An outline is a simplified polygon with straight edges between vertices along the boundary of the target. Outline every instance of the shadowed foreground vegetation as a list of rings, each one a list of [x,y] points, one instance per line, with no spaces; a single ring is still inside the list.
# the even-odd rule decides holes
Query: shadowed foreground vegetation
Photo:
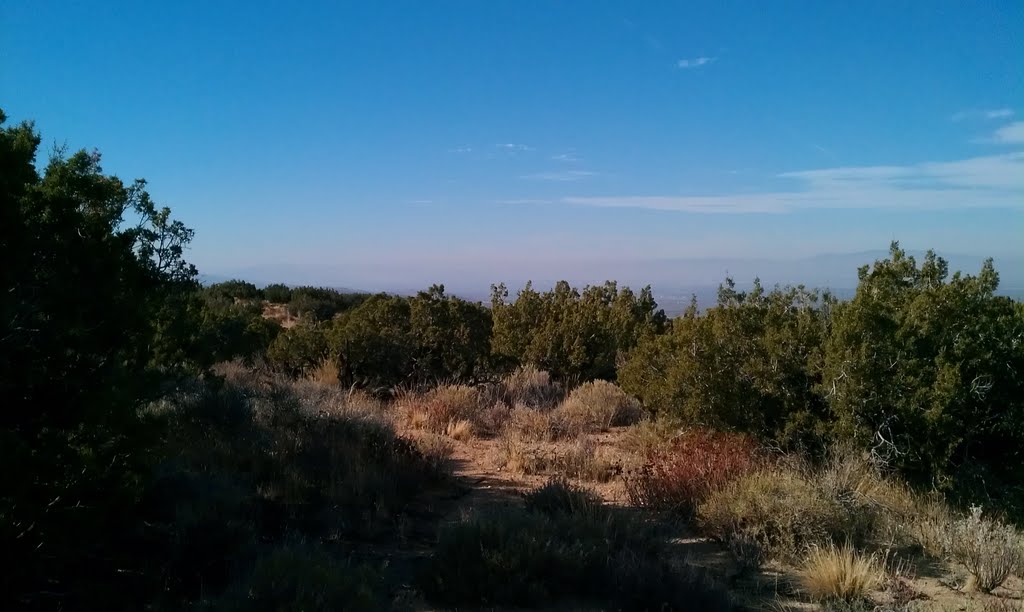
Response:
[[[990,260],[976,275],[950,274],[945,261],[930,252],[920,263],[893,244],[888,258],[862,268],[856,295],[846,303],[805,287],[740,290],[727,278],[715,306],[668,320],[646,287],[637,293],[611,282],[578,290],[563,282],[545,292],[526,285],[512,301],[505,285],[495,285],[490,306],[455,298],[436,285],[414,296],[344,294],[325,288],[252,285],[238,280],[202,288],[184,254],[193,232],[152,201],[142,180],[129,184],[103,173],[98,153],[56,151],[40,173],[35,162],[41,138],[30,123],[0,129],[0,415],[0,533],[9,563],[0,580],[6,610],[369,610],[431,606],[569,606],[645,610],[717,610],[742,606],[741,581],[773,568],[793,574],[791,594],[832,607],[914,609],[919,599],[905,567],[941,563],[964,576],[958,590],[1002,594],[1024,570],[1024,457],[1024,305],[996,294],[999,276]],[[458,477],[453,453],[494,449],[496,470],[513,478],[553,478],[531,492],[463,513],[455,500],[474,487]],[[686,537],[711,541],[728,554],[734,573],[714,575],[677,550]],[[605,498],[577,483],[603,487]],[[274,307],[288,325],[266,315]]]

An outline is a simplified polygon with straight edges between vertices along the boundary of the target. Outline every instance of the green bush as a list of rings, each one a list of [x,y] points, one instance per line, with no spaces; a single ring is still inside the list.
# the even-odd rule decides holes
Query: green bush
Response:
[[[628,288],[619,288],[615,282],[586,287],[581,293],[562,280],[550,291],[539,293],[528,282],[514,301],[508,303],[508,291],[504,284],[492,286],[491,311],[494,322],[493,350],[498,361],[518,365],[530,364],[550,372],[558,379],[591,380],[597,378],[614,379],[616,375],[616,361],[620,354],[630,350],[643,339],[662,332],[666,324],[665,312],[658,310],[649,286],[636,295]]]
[[[963,499],[986,493],[1006,507],[1021,503],[1024,470],[1020,470],[1024,454],[1024,311],[1009,298],[994,295],[1000,281],[990,259],[977,276],[949,275],[947,262],[930,251],[920,266],[894,243],[889,258],[861,268],[856,296],[835,311],[833,331],[826,342],[823,387],[836,417],[838,435],[874,449],[875,454],[919,484],[949,481]],[[972,488],[983,481],[984,491]]]
[[[153,202],[142,179],[127,184],[102,171],[99,152],[55,150],[47,163],[35,165],[41,139],[31,123],[7,127],[5,114],[0,110],[0,298],[0,457],[7,468],[0,477],[0,536],[9,562],[0,576],[0,592],[21,607],[32,609],[89,609],[106,600],[106,608],[138,609],[148,562],[134,553],[132,537],[138,523],[133,513],[158,429],[138,418],[137,409],[164,385],[195,369],[193,305],[196,271],[182,256],[194,233]]]
[[[291,288],[283,284],[277,283],[266,286],[262,291],[263,297],[269,302],[275,304],[288,304],[292,298],[292,292]]]
[[[299,376],[311,371],[317,367],[330,356],[330,347],[325,326],[319,323],[302,322],[279,333],[267,349],[267,359],[269,364],[276,369],[291,376]]]
[[[619,370],[619,384],[659,416],[678,419],[689,425],[747,432],[789,447],[818,447],[828,415],[826,402],[819,392],[821,346],[827,334],[833,300],[828,296],[800,288],[776,289],[766,293],[757,280],[749,293],[736,291],[730,279],[720,288],[718,305],[700,314],[694,302],[683,316],[674,320],[668,334],[647,338],[629,356]]]
[[[315,321],[328,321],[338,314],[356,307],[370,297],[366,294],[352,293],[342,293],[334,289],[304,286],[291,289],[288,304],[288,311],[293,316],[311,319]]]

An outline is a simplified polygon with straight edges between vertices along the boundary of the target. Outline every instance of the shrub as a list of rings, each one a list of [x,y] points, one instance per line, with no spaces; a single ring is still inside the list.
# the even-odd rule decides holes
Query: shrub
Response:
[[[511,417],[511,410],[509,406],[500,401],[497,401],[482,409],[477,413],[474,425],[479,434],[483,436],[497,436],[506,426]]]
[[[515,473],[527,475],[540,473],[548,463],[535,447],[523,440],[521,436],[513,432],[505,432],[500,441],[501,467]]]
[[[511,411],[509,425],[510,429],[524,439],[535,441],[548,441],[554,438],[551,414],[528,408],[517,407]]]
[[[462,385],[444,385],[431,390],[424,394],[408,394],[399,400],[399,405],[405,410],[408,421],[415,428],[424,428],[434,433],[446,434],[461,421],[471,423],[479,417],[481,396],[477,389]]]
[[[757,571],[765,561],[765,550],[756,530],[741,530],[730,535],[726,543],[736,562],[740,572]]]
[[[722,488],[711,491],[699,506],[697,512],[698,523],[703,533],[727,543],[738,537],[757,539],[767,555],[775,557],[794,557],[808,545],[829,543],[837,539],[846,539],[849,518],[841,506],[801,473],[791,469],[775,468],[750,473],[725,484]]]
[[[692,514],[704,497],[729,482],[749,472],[754,468],[757,455],[757,447],[751,438],[745,435],[703,430],[691,430],[677,439],[670,450],[658,454],[636,472],[626,477],[626,489],[631,502],[635,505]]]
[[[549,374],[532,366],[522,366],[503,378],[501,383],[504,397],[508,404],[512,406],[523,406],[528,408],[543,409],[554,408],[564,397],[564,390],[561,385],[552,381]]]
[[[461,420],[470,420],[475,419],[480,408],[480,395],[476,388],[463,385],[444,385],[429,391],[424,398],[427,406],[428,426],[432,431],[444,431],[453,422]]]
[[[567,398],[555,411],[554,417],[565,435],[575,435],[609,430],[611,426],[629,425],[637,422],[644,416],[639,402],[624,392],[614,384],[603,380],[596,380],[584,384],[572,391]]]
[[[864,599],[869,592],[881,583],[884,573],[880,563],[873,555],[867,556],[856,551],[850,544],[839,547],[833,545],[812,547],[799,572],[799,582],[805,592],[817,601],[846,602],[853,602]]]
[[[290,302],[292,297],[292,292],[290,288],[283,284],[278,283],[266,286],[263,290],[263,296],[268,302],[276,304],[286,304]]]
[[[337,610],[380,610],[385,603],[382,580],[378,571],[366,565],[356,566],[333,557],[321,548],[306,543],[285,545],[258,558],[250,575],[231,587],[223,597],[198,607],[215,611],[241,612],[271,610],[286,612],[329,612]]]
[[[1024,317],[1019,302],[996,294],[1000,280],[991,259],[985,261],[977,275],[950,273],[948,262],[929,251],[920,262],[892,243],[888,257],[860,269],[856,295],[833,313],[831,329],[824,346],[822,375],[837,433],[866,447],[882,436],[889,443],[879,449],[896,469],[916,483],[948,482],[955,492],[963,494],[982,482],[978,472],[985,474],[986,493],[999,502],[1012,502],[1014,489],[1024,483],[1018,451],[1024,444],[1024,360],[1019,339],[1024,337]]]
[[[360,394],[349,394],[339,389],[272,379],[263,387],[239,387],[229,382],[219,390],[204,390],[193,396],[179,396],[169,414],[170,454],[192,469],[228,474],[249,491],[251,505],[261,507],[266,517],[275,516],[274,524],[301,524],[308,534],[335,533],[364,536],[387,532],[411,500],[437,477],[436,463],[424,457],[411,442],[398,438],[378,407]]]
[[[663,544],[647,531],[638,528],[626,518],[620,517],[562,485],[548,485],[548,490],[527,496],[532,511],[505,510],[498,514],[477,516],[443,529],[433,555],[420,578],[420,585],[429,602],[447,607],[484,606],[547,606],[570,599],[577,602],[596,602],[623,610],[731,610],[727,596],[711,587],[690,568],[672,566],[664,561]],[[587,508],[587,512],[563,513],[562,499],[569,498]]]
[[[633,426],[626,429],[618,444],[620,448],[646,460],[671,445],[674,439],[682,433],[680,422],[668,417],[643,420]]]
[[[986,593],[1001,585],[1011,574],[1021,569],[1024,562],[1024,538],[1012,527],[1001,522],[983,516],[981,507],[973,506],[969,515],[952,523],[948,538],[948,549],[952,557],[965,565],[972,577],[971,586]]]
[[[867,455],[846,447],[836,447],[831,450],[825,464],[816,470],[804,469],[806,477],[822,489],[823,493],[841,506],[849,519],[847,538],[856,543],[866,543],[871,539],[874,544],[888,549],[913,543],[913,537],[910,528],[911,523],[921,512],[922,501],[911,492],[905,484],[885,477]]]
[[[550,515],[556,515],[560,514],[589,517],[605,510],[599,496],[590,490],[569,483],[565,478],[553,477],[544,485],[525,494],[524,497],[526,509]]]
[[[326,359],[329,353],[329,347],[324,330],[319,324],[311,323],[301,323],[279,333],[267,349],[267,359],[271,366],[279,371],[292,376],[300,376],[316,368]]]
[[[450,460],[454,450],[451,440],[447,437],[429,433],[422,433],[411,439],[414,445],[427,463],[434,471],[440,474],[447,474],[450,470]]]
[[[581,480],[603,482],[610,480],[617,473],[617,466],[606,459],[598,453],[598,447],[594,441],[588,438],[582,438],[577,440],[563,452],[556,455],[548,469],[559,473],[565,476]]]

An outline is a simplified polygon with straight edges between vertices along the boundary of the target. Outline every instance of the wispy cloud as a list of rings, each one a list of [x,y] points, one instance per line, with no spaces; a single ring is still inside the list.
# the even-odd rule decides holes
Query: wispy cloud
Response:
[[[1005,144],[1024,144],[1024,121],[1017,121],[1004,126],[996,130],[992,138],[993,142]]]
[[[552,181],[576,181],[597,175],[598,173],[590,171],[571,170],[569,171],[560,171],[542,172],[524,175],[519,178],[531,180]]]
[[[495,147],[501,150],[512,153],[533,151],[535,149],[532,147],[524,144],[510,143],[500,143],[495,145]]]
[[[499,204],[516,205],[549,204],[556,203],[556,200],[544,199],[507,199],[505,200],[498,200],[495,202]]]
[[[997,109],[978,109],[966,110],[955,113],[949,118],[955,122],[968,120],[986,119],[984,120],[1002,119],[1010,117],[1014,115],[1014,111],[1009,108],[999,108]]]
[[[692,59],[681,59],[677,61],[677,66],[682,69],[688,69],[700,67],[712,63],[718,59],[715,57],[700,56]]]
[[[551,160],[562,162],[579,162],[580,158],[574,153],[570,152],[551,156]]]
[[[463,146],[459,147],[448,149],[448,152],[453,153],[457,153],[462,154],[467,153],[471,153],[474,149],[470,146]]]
[[[750,194],[694,196],[567,197],[561,201],[569,204],[604,207],[628,207],[701,213],[781,213],[810,209],[887,209],[942,210],[972,208],[1024,208],[1024,151],[1002,155],[988,156],[945,162],[928,162],[904,166],[842,167],[782,173],[779,178],[798,182],[797,189]]]

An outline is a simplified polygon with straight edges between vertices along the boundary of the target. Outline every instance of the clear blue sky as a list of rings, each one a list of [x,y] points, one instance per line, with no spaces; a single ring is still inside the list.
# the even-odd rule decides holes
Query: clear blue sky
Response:
[[[35,119],[46,140],[102,150],[105,169],[127,179],[146,177],[155,198],[198,231],[190,256],[203,272],[378,288],[438,281],[474,283],[541,275],[599,278],[633,261],[641,281],[646,260],[674,258],[784,259],[885,248],[894,237],[910,248],[996,257],[999,268],[1024,266],[1024,2],[484,2],[12,2],[0,9],[0,103],[12,120]]]

